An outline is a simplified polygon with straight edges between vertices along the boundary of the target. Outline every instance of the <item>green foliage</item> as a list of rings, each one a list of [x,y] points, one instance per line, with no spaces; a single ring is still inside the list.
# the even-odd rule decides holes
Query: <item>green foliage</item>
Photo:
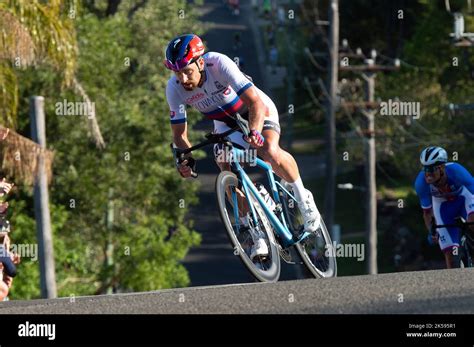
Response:
[[[40,280],[39,265],[38,261],[39,253],[35,221],[31,213],[31,209],[26,203],[27,194],[23,199],[13,200],[10,207],[12,231],[12,243],[18,246],[25,246],[32,247],[29,254],[23,255],[21,263],[18,267],[18,274],[14,280],[14,284],[9,294],[10,299],[32,299],[40,296],[40,289],[39,284]],[[69,266],[71,255],[78,251],[73,247],[69,248],[61,234],[68,217],[64,207],[50,204],[51,222],[54,243],[56,267],[59,282],[66,273],[60,267]],[[33,197],[29,196],[30,200]]]
[[[130,17],[131,2],[123,1],[114,15],[104,16],[93,14],[85,6],[75,20],[78,45],[78,64],[77,75],[93,104],[107,147],[100,153],[86,136],[88,130],[87,116],[57,115],[58,103],[81,101],[72,91],[61,89],[61,82],[53,70],[47,67],[21,73],[21,115],[20,132],[28,132],[27,97],[33,93],[45,96],[46,103],[48,147],[55,150],[54,177],[50,193],[54,225],[56,270],[59,296],[105,293],[111,288],[119,291],[141,291],[189,285],[188,273],[180,263],[191,246],[199,245],[200,236],[192,230],[192,222],[186,218],[188,206],[197,203],[197,183],[182,180],[175,170],[169,145],[171,138],[168,107],[165,97],[164,89],[170,75],[162,63],[164,47],[170,38],[181,33],[195,30],[196,21],[185,1],[170,1],[148,2]],[[20,264],[21,277],[16,281],[15,298],[30,298],[39,296],[37,267]],[[33,230],[32,207],[20,205],[26,197],[16,197],[19,209],[13,208],[16,218],[13,223],[16,229],[12,236],[14,240],[33,239],[33,235],[19,230]],[[187,20],[177,19],[179,9],[186,9]],[[190,112],[190,126],[198,119]],[[199,134],[190,131],[190,140],[195,139]],[[106,220],[107,210],[113,219]]]
[[[408,116],[393,116],[377,114],[375,118],[377,161],[377,180],[379,196],[378,207],[379,253],[379,265],[382,272],[393,270],[393,259],[396,252],[404,257],[403,261],[418,263],[416,269],[421,269],[424,261],[439,255],[439,251],[425,248],[426,231],[423,222],[418,198],[413,190],[413,182],[420,169],[419,155],[423,147],[430,145],[445,146],[451,159],[456,160],[473,172],[472,141],[474,130],[473,110],[451,113],[448,104],[474,104],[472,93],[474,86],[474,65],[473,48],[456,47],[449,36],[453,31],[453,16],[446,11],[444,1],[419,0],[415,1],[387,0],[376,1],[364,0],[355,1],[341,0],[339,4],[340,22],[340,41],[346,38],[353,53],[359,46],[367,57],[373,47],[377,52],[376,62],[383,65],[393,65],[393,58],[401,58],[401,68],[397,71],[377,72],[375,87],[375,99],[379,101],[396,100],[420,103],[421,116],[418,120]],[[355,126],[366,127],[365,118],[358,112],[350,113],[339,110],[336,120],[337,132],[337,153],[350,152],[350,161],[344,161],[339,157],[338,172],[345,172],[351,168],[358,168],[365,163],[364,138],[356,135]],[[358,201],[365,196],[340,198],[337,191],[336,223],[348,227],[364,220],[354,213],[343,214],[348,201]],[[317,114],[325,111],[313,103],[311,112],[315,117],[312,125],[298,113],[295,129],[306,128],[307,137],[313,138],[325,120]],[[296,59],[310,81],[325,80],[328,72],[315,68],[301,50],[296,55]],[[318,19],[327,19],[328,2],[303,1],[306,15],[310,17],[306,24]],[[306,35],[306,45],[316,53],[327,53],[327,46],[321,36],[315,34],[320,29],[312,28],[306,31],[300,30],[297,35]],[[467,2],[463,0],[450,0],[451,10],[464,12],[465,32],[474,32],[474,16],[467,14]],[[348,92],[340,92],[346,101],[361,101],[366,99],[363,79],[360,86],[348,88]],[[309,99],[309,94],[303,84],[296,84],[296,108]],[[360,74],[339,71],[339,81],[345,78],[350,81],[361,78]],[[339,173],[337,181],[364,182],[353,173],[351,178]],[[321,105],[326,100],[324,92],[314,83],[313,91],[319,98]],[[350,65],[362,65],[364,60],[352,57],[348,60]],[[327,58],[316,56],[316,61],[323,67],[327,66]],[[403,198],[404,208],[398,208],[392,204]],[[408,232],[405,238],[399,230],[405,228]],[[387,194],[396,190],[397,194]],[[421,254],[421,259],[415,260]]]
[[[0,82],[8,82],[6,90],[4,86],[0,94],[0,109],[2,113],[2,122],[11,127],[16,126],[17,102],[17,80],[11,76],[16,70],[32,65],[46,64],[55,68],[63,77],[63,85],[66,86],[71,84],[75,72],[77,59],[77,47],[73,23],[66,10],[75,8],[74,1],[54,1],[44,2],[36,0],[1,0],[0,8]],[[3,62],[8,62],[9,66]],[[10,66],[14,66],[14,70]]]

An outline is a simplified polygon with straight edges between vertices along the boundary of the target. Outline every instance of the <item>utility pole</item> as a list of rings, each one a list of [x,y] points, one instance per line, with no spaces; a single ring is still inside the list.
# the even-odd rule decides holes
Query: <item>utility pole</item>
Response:
[[[287,41],[288,47],[287,67],[288,71],[288,90],[287,95],[288,107],[291,107],[292,112],[288,112],[289,117],[288,122],[287,148],[290,152],[292,146],[293,138],[294,109],[294,77],[295,73],[294,64],[294,51],[293,43],[294,29],[295,23],[294,25],[295,18],[289,20],[289,24],[287,33],[288,43]],[[290,0],[290,8],[294,8],[294,0]]]
[[[339,21],[338,0],[331,0],[329,11],[330,30],[329,51],[329,65],[328,92],[329,96],[326,101],[326,124],[327,128],[326,135],[326,181],[325,204],[325,212],[324,219],[331,236],[333,231],[335,203],[336,173],[336,138],[335,119],[336,97],[338,78],[339,56]]]
[[[375,138],[375,118],[376,110],[366,109],[368,110],[361,110],[367,120],[366,154],[367,152],[366,169],[367,203],[366,210],[367,230],[366,243],[368,247],[368,251],[367,272],[370,274],[378,274],[377,259],[377,210],[376,187],[376,161]],[[366,82],[366,95],[368,103],[374,103],[375,79],[375,73],[370,71],[363,74],[363,77]],[[368,60],[368,64],[374,64],[373,60]]]
[[[340,71],[348,71],[361,73],[365,83],[365,90],[366,98],[365,102],[347,102],[342,104],[343,107],[357,109],[364,115],[367,121],[367,127],[365,132],[366,158],[365,162],[366,172],[367,197],[366,202],[366,232],[367,260],[366,264],[368,274],[378,274],[377,259],[377,220],[376,177],[376,159],[375,136],[375,116],[379,105],[375,101],[375,82],[376,72],[381,71],[392,71],[399,68],[399,61],[395,60],[395,66],[384,66],[375,64],[376,52],[372,50],[371,55],[371,59],[365,59],[365,65],[345,66],[340,67]]]
[[[50,216],[49,205],[48,186],[44,154],[46,147],[45,117],[44,108],[44,97],[40,96],[35,96],[30,99],[30,116],[32,140],[38,143],[41,149],[38,155],[38,169],[34,187],[34,202],[35,216],[39,253],[41,294],[43,298],[53,298],[57,297],[54,256]]]
[[[457,104],[449,103],[448,106],[449,110],[455,112],[453,111],[464,110],[474,110],[474,103],[468,104]]]
[[[474,47],[474,33],[464,33],[464,15],[460,12],[451,12],[450,0],[445,0],[446,9],[449,13],[453,15],[454,21],[454,31],[449,35],[453,38],[452,42],[454,46],[463,48],[465,58],[471,73],[471,77],[474,77],[474,72],[472,68],[468,58],[467,49]],[[466,104],[455,104],[451,103],[447,105],[452,114],[459,110],[474,110],[474,103]],[[468,10],[472,16],[472,7],[471,0],[467,0]]]
[[[108,197],[107,211],[106,216],[107,240],[106,255],[106,262],[105,262],[108,275],[113,277],[114,275],[113,266],[114,268],[114,252],[113,237],[112,232],[113,234],[114,216],[114,202],[113,198],[114,192],[113,188],[109,188]],[[106,291],[107,294],[112,294],[114,289],[112,285],[108,285]],[[106,281],[110,281],[110,278],[107,278]]]

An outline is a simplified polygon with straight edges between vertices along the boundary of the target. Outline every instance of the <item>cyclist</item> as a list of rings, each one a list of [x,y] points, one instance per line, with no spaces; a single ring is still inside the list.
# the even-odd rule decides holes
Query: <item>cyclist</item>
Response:
[[[237,16],[238,15],[240,14],[239,5],[239,0],[228,0],[228,4],[231,10],[232,10],[232,14]]]
[[[246,137],[239,131],[228,136],[236,147],[246,150],[251,146],[257,149],[257,154],[271,165],[277,175],[290,182],[304,220],[304,229],[315,232],[318,228],[321,218],[311,193],[303,185],[295,158],[279,147],[280,131],[278,112],[272,100],[252,83],[248,76],[244,75],[230,58],[223,54],[212,52],[204,54],[205,48],[200,38],[192,33],[173,38],[168,45],[166,51],[165,66],[174,72],[167,85],[166,94],[170,109],[170,118],[174,145],[180,148],[188,148],[192,146],[187,137],[186,105],[192,106],[214,122],[214,132],[221,133],[237,125],[232,115],[238,112],[249,122],[250,136]],[[183,163],[177,164],[177,168],[182,177],[190,177],[195,169],[195,160],[189,155]],[[268,255],[268,248],[264,240],[257,234],[254,239],[251,257]],[[215,156],[219,159],[222,148],[216,145],[214,149]],[[215,159],[221,170],[225,170],[228,166]],[[248,226],[248,217],[243,217],[242,223]]]
[[[455,218],[460,216],[468,220],[468,222],[474,222],[474,178],[462,165],[448,161],[447,153],[443,148],[431,146],[423,150],[421,154],[420,159],[423,169],[417,176],[415,184],[415,188],[421,204],[425,224],[431,235],[433,218],[436,224],[454,224]],[[434,236],[428,236],[430,241],[434,243],[438,242],[441,249],[444,254],[447,268],[459,267],[459,256],[458,249],[460,242],[460,232],[458,228],[452,227],[446,228],[439,228]]]

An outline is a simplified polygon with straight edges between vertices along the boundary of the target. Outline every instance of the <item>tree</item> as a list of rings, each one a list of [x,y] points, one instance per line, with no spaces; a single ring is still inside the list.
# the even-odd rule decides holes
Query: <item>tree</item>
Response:
[[[0,82],[3,87],[0,91],[0,110],[2,110],[2,122],[8,127],[15,128],[18,102],[18,82],[15,69],[20,69],[35,65],[46,63],[62,74],[63,79],[62,83],[63,87],[73,87],[81,91],[81,85],[75,77],[77,58],[77,45],[72,18],[76,17],[77,5],[74,0],[63,1],[55,0],[44,3],[37,0],[3,0],[0,4],[0,53]],[[89,120],[96,145],[100,148],[105,146],[95,117]]]
[[[132,17],[128,16],[132,3],[122,2],[113,16],[99,16],[85,8],[74,22],[77,34],[78,54],[76,77],[81,80],[96,111],[105,120],[101,129],[108,146],[99,153],[84,136],[86,124],[79,116],[56,115],[56,103],[81,101],[71,89],[61,89],[61,79],[47,66],[21,72],[19,131],[26,129],[28,124],[23,122],[26,98],[32,91],[43,94],[49,101],[46,105],[48,144],[55,152],[54,178],[51,187],[51,195],[59,296],[105,293],[109,287],[123,292],[187,286],[190,282],[186,270],[180,262],[190,248],[198,244],[201,239],[186,216],[189,206],[196,203],[197,183],[182,180],[176,172],[169,147],[171,132],[164,88],[171,73],[163,67],[161,54],[167,41],[177,34],[196,30],[196,21],[185,2],[168,1],[150,2],[137,10]],[[27,239],[33,230],[28,230],[32,207],[26,204],[18,217],[16,231]],[[15,285],[20,295],[33,297],[28,274],[22,272]],[[108,208],[113,205],[113,223],[108,223],[105,218]],[[18,204],[28,199],[28,192],[24,191],[16,198]],[[189,17],[184,21],[176,17],[180,9],[184,9]],[[193,125],[196,113],[190,112],[188,119]],[[190,132],[191,140],[201,134]],[[150,32],[162,34],[150,36]],[[13,288],[12,297],[17,297]]]

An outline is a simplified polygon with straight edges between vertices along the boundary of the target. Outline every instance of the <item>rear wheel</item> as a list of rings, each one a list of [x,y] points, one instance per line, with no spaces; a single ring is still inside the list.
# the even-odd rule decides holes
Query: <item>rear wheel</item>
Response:
[[[332,277],[336,277],[337,273],[336,253],[328,231],[322,219],[321,224],[318,230],[299,242],[295,246],[302,259],[304,264],[314,277],[321,278]],[[293,234],[299,234],[303,228],[303,218],[299,210],[297,203],[285,192],[281,190],[281,198],[284,211],[289,227]],[[291,187],[286,181],[282,180],[280,182],[285,189],[292,193]]]
[[[216,190],[218,206],[220,215],[234,249],[234,254],[238,255],[244,264],[256,279],[263,282],[275,282],[279,279],[280,273],[280,260],[278,251],[274,237],[272,226],[259,203],[252,195],[247,200],[253,204],[256,211],[257,217],[257,225],[253,227],[259,229],[269,251],[268,256],[264,257],[259,257],[253,260],[250,259],[251,250],[253,245],[253,239],[249,228],[242,228],[239,219],[239,209],[237,200],[239,183],[237,176],[233,173],[228,171],[222,171],[217,178],[216,183]]]

